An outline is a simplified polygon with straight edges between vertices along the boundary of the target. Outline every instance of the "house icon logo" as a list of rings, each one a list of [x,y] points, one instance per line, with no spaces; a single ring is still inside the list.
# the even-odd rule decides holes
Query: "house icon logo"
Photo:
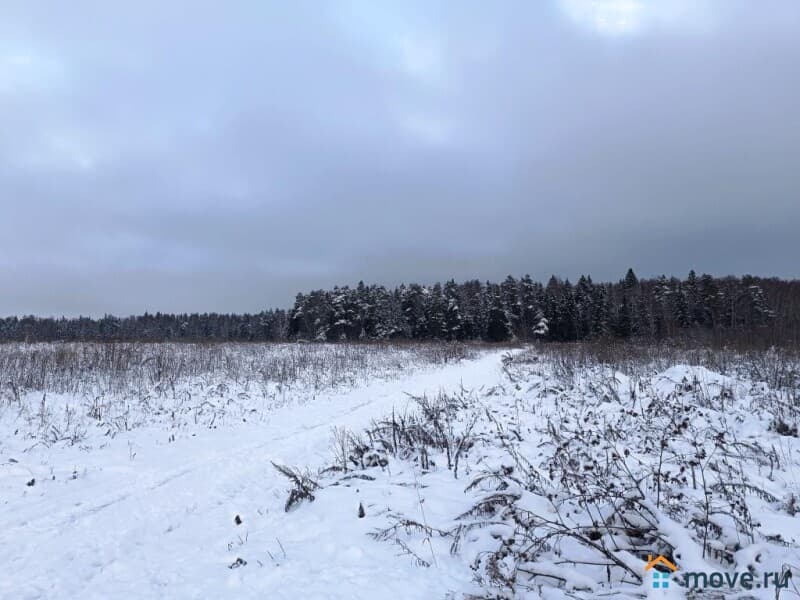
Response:
[[[666,557],[659,555],[654,558],[652,555],[648,555],[648,559],[644,569],[647,572],[652,571],[652,587],[655,589],[669,589],[670,575],[678,570],[678,567]]]

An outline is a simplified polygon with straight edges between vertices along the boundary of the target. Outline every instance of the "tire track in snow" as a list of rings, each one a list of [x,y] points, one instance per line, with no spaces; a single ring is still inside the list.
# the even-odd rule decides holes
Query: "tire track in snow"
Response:
[[[466,379],[468,388],[487,383],[485,374],[490,367],[499,373],[500,353],[491,353],[473,360],[417,373],[399,380],[377,382],[344,394],[335,393],[300,407],[281,409],[267,422],[222,430],[179,440],[178,444],[143,449],[139,458],[151,473],[118,487],[125,477],[135,477],[140,466],[135,463],[121,472],[113,470],[94,472],[91,480],[78,480],[65,498],[49,493],[32,507],[24,498],[14,498],[14,509],[0,526],[0,547],[14,549],[0,565],[27,582],[31,597],[68,597],[102,597],[96,586],[119,570],[150,573],[151,582],[140,581],[139,597],[161,597],[170,574],[152,559],[166,548],[177,557],[191,556],[213,569],[224,567],[217,562],[224,554],[224,535],[230,535],[232,525],[219,520],[241,503],[238,497],[245,491],[252,498],[263,498],[263,505],[275,502],[278,489],[282,497],[287,482],[273,470],[270,460],[302,465],[318,462],[327,456],[330,440],[329,427],[340,425],[359,427],[384,414],[400,399],[409,403],[406,393],[436,392],[443,387],[456,392]],[[79,497],[93,497],[92,505],[53,510],[53,503]],[[47,542],[57,536],[70,550],[59,555],[59,549],[48,550]],[[21,588],[0,582],[0,598]],[[262,433],[270,437],[253,444],[253,436]],[[172,581],[180,589],[187,581]],[[102,492],[117,484],[113,493]]]

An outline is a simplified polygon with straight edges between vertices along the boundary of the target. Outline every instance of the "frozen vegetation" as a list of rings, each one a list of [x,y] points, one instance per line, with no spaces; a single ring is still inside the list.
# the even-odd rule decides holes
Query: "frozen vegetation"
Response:
[[[652,346],[611,348],[541,345],[507,348],[455,345],[197,345],[55,344],[0,346],[0,598],[684,598],[791,598],[800,594],[800,552],[800,363],[785,352],[679,351]],[[660,555],[677,566],[666,588],[653,589],[652,572],[645,570],[648,555]],[[686,587],[689,573],[726,574],[725,586]],[[757,589],[767,572],[783,577]]]

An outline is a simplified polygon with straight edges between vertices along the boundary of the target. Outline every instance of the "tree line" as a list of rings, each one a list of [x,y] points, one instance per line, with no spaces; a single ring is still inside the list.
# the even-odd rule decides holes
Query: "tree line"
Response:
[[[588,276],[581,276],[575,283],[552,276],[545,285],[528,277],[508,277],[500,283],[477,281],[435,283],[431,285],[403,284],[391,289],[378,285],[343,286],[297,294],[292,310],[267,310],[253,314],[147,314],[127,317],[73,318],[10,317],[0,320],[0,341],[246,341],[444,340],[501,342],[512,340],[575,341],[601,339],[633,339],[656,340],[688,336],[712,336],[718,339],[755,339],[774,344],[797,343],[800,326],[800,281],[747,276],[717,278],[692,272],[684,279],[672,278],[639,279],[632,269],[617,283],[596,283]]]

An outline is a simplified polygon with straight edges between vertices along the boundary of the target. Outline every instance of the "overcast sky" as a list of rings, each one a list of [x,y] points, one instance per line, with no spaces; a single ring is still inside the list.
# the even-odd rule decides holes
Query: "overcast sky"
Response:
[[[291,305],[295,292],[341,284],[504,278],[505,274],[619,279],[630,265],[642,276],[698,272],[800,276],[800,2],[796,0],[544,0],[533,2],[237,2],[4,0],[0,8],[0,314],[127,314],[148,311],[250,311]]]

